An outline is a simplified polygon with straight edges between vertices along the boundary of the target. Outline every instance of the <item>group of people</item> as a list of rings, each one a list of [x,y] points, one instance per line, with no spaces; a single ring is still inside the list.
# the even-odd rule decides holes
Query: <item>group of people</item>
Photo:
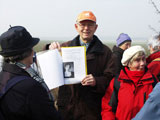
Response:
[[[87,74],[79,84],[67,85],[60,86],[58,91],[57,110],[54,105],[54,98],[44,81],[31,66],[33,63],[34,52],[33,47],[39,42],[39,38],[33,38],[29,32],[23,26],[16,26],[9,28],[9,30],[0,36],[0,44],[2,49],[0,53],[3,57],[4,61],[0,75],[0,95],[5,93],[0,99],[0,110],[3,116],[7,120],[102,120],[130,120],[134,117],[134,120],[146,120],[150,117],[144,118],[146,114],[149,116],[147,105],[149,107],[152,101],[157,100],[155,93],[152,98],[152,91],[155,85],[156,94],[160,94],[157,89],[159,88],[157,83],[160,77],[160,34],[151,38],[148,44],[151,54],[146,60],[146,53],[144,48],[141,45],[131,46],[132,39],[126,34],[122,32],[117,39],[117,45],[114,46],[112,50],[107,46],[102,43],[95,33],[98,26],[96,22],[97,21],[95,15],[90,11],[84,11],[79,14],[76,20],[75,28],[79,34],[74,39],[61,44],[55,42],[45,45],[44,49],[48,50],[57,49],[61,52],[61,47],[68,46],[86,46]],[[19,77],[23,79],[11,87],[6,93],[4,92],[8,86],[9,83]],[[160,110],[155,106],[151,106],[151,111],[155,107],[158,112]],[[65,69],[70,69],[70,67],[67,63]],[[160,116],[156,111],[157,117]],[[66,74],[66,76],[72,76],[71,75]],[[154,112],[152,114],[155,118]]]

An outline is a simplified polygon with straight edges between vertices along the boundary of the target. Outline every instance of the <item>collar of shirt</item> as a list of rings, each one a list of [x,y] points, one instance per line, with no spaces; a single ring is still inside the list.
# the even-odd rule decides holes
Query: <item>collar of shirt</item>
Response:
[[[86,46],[86,50],[87,50],[90,44],[91,43],[85,43],[81,40],[79,39],[81,47],[82,46]]]

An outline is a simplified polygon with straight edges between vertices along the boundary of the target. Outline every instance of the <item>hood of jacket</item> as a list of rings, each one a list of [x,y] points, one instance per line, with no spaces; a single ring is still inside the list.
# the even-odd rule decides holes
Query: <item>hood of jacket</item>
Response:
[[[158,51],[148,56],[146,60],[148,62],[146,63],[151,63],[154,59],[159,58],[160,58],[160,51]]]

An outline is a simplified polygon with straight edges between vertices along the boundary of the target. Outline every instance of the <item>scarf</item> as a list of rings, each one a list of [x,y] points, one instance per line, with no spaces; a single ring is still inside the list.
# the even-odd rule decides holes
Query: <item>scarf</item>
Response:
[[[14,64],[21,68],[25,70],[31,77],[42,85],[46,90],[48,94],[50,100],[54,100],[54,98],[50,92],[50,91],[43,78],[41,78],[37,72],[33,69],[30,67],[28,68],[23,64],[19,62],[17,62]]]
[[[129,68],[125,67],[125,69],[127,73],[129,78],[137,85],[138,81],[142,78],[145,72],[146,71],[131,71],[127,69]]]

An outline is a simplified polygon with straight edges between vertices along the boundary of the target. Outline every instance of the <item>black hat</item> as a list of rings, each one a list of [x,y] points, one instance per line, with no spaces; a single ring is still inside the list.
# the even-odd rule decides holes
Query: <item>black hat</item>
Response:
[[[20,26],[15,26],[10,28],[9,28],[7,32],[3,33],[0,37],[0,43],[2,50],[1,52],[0,50],[0,54],[3,56],[14,56],[22,53],[29,49],[34,47],[39,41],[39,38],[33,38],[30,34],[24,27]]]

